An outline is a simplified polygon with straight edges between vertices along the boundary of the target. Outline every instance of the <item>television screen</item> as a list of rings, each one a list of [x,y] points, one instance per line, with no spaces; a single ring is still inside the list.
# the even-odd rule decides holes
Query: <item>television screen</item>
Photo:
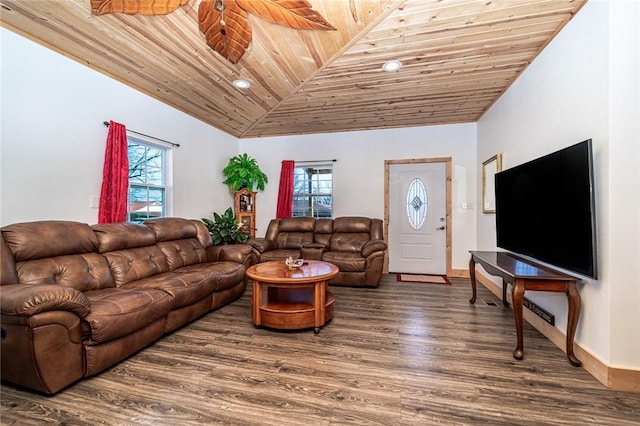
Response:
[[[593,184],[592,148],[590,139],[495,174],[497,246],[506,250],[531,257],[546,263],[597,279],[595,212]]]

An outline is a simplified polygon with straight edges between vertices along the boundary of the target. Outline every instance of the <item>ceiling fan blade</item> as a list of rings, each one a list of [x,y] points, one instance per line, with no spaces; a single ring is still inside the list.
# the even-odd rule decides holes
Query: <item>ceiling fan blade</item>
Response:
[[[247,12],[237,5],[236,0],[225,0],[223,14],[214,8],[215,0],[205,0],[200,3],[198,14],[198,19],[200,31],[205,35],[208,46],[234,64],[238,63],[244,54],[250,43],[252,38],[252,30],[249,22],[247,19]]]
[[[321,16],[317,11],[313,10],[311,5],[305,0],[236,0],[239,6],[248,12],[258,16],[270,22],[295,29],[318,30],[337,30]]]
[[[171,13],[181,6],[188,4],[189,0],[91,0],[92,11],[94,15],[101,15],[115,13],[122,13],[130,15],[139,13],[143,15],[165,15]]]

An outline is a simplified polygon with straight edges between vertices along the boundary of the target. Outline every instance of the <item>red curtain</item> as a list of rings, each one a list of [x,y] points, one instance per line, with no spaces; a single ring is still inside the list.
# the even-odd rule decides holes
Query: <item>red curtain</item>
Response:
[[[295,162],[291,160],[282,160],[278,197],[277,204],[276,218],[284,218],[292,216],[293,192],[293,183]]]
[[[106,144],[104,168],[103,169],[103,179],[100,199],[98,223],[109,223],[126,221],[127,213],[128,179],[128,151],[127,144],[126,127],[122,124],[110,121]]]

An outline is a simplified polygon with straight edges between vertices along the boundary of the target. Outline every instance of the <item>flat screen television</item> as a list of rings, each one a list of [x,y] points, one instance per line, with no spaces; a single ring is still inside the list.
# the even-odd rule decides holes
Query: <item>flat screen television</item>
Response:
[[[597,278],[594,182],[591,138],[590,139],[495,174],[495,189],[497,246],[511,252],[524,255],[538,260],[588,277]]]

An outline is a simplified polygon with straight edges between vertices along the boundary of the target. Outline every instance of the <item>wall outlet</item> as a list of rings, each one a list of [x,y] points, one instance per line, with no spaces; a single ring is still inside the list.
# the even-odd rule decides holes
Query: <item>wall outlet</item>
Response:
[[[90,196],[90,208],[99,208],[100,197],[98,196]]]

